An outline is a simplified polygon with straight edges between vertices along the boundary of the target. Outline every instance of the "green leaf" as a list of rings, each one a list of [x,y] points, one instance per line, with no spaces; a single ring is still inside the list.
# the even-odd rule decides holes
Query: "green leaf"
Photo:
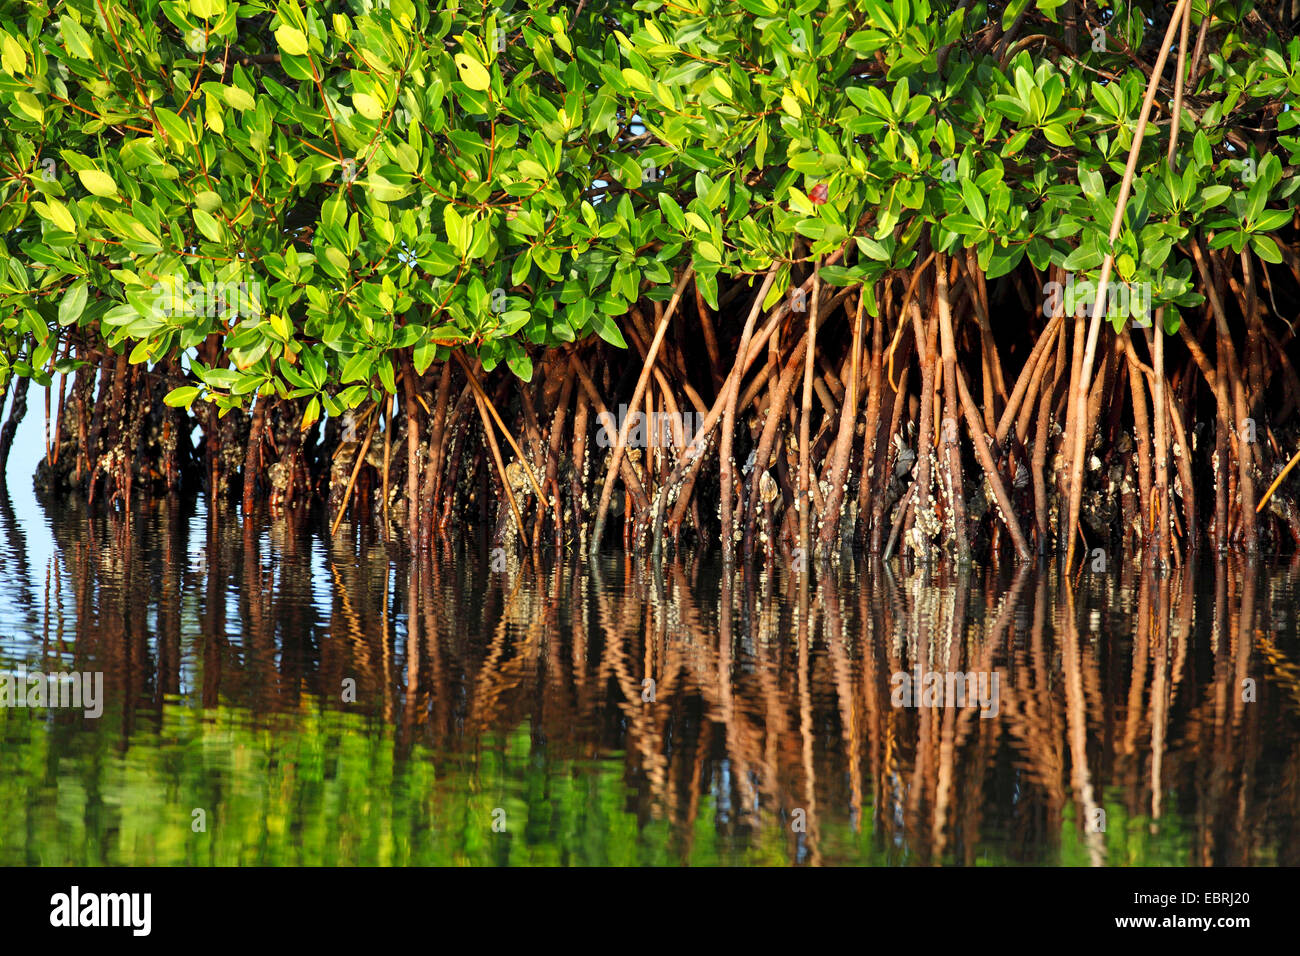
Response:
[[[26,72],[26,54],[22,46],[11,35],[3,34],[3,40],[0,44],[0,63],[5,71],[12,77]]]
[[[602,311],[598,309],[593,311],[589,319],[591,326],[603,340],[620,349],[627,349],[627,343],[614,321]]]
[[[1094,202],[1105,194],[1104,184],[1101,175],[1095,170],[1079,165],[1078,170],[1078,180],[1085,197]]]
[[[1003,11],[1002,26],[1002,31],[1007,31],[1028,5],[1029,0],[1013,0],[1013,2],[1008,3]]]
[[[781,97],[781,101],[782,109],[788,114],[796,119],[802,118],[802,108],[797,99],[792,91],[786,90]]]
[[[354,107],[364,118],[371,120],[377,120],[383,115],[381,103],[372,96],[362,93],[354,93],[352,98]]]
[[[966,207],[977,221],[982,224],[987,222],[987,207],[983,196],[978,186],[969,179],[964,179],[961,183],[961,191]]]
[[[38,123],[43,122],[44,116],[43,107],[33,94],[25,90],[20,90],[14,94],[16,103],[20,110]]]
[[[456,53],[453,59],[461,81],[471,90],[480,91],[488,90],[490,84],[490,75],[483,65],[464,53]]]
[[[1232,193],[1231,187],[1224,185],[1212,185],[1204,188],[1201,192],[1200,197],[1203,208],[1208,209],[1217,206],[1224,202]]]
[[[450,202],[443,207],[443,219],[448,241],[458,255],[463,256],[467,243],[465,235],[464,221]]]
[[[108,174],[93,168],[78,170],[79,178],[83,186],[94,195],[102,197],[115,197],[118,193],[118,188],[114,179]]]
[[[345,383],[364,381],[369,381],[374,367],[373,355],[369,351],[363,350],[354,354],[343,367],[341,381]]]
[[[90,59],[93,55],[93,50],[90,38],[80,24],[65,14],[60,19],[60,34],[69,52],[78,59]]]
[[[88,297],[88,282],[85,278],[76,282],[68,288],[61,300],[58,309],[58,321],[61,326],[67,326],[76,321],[83,313]]]
[[[320,413],[320,402],[318,398],[312,397],[304,410],[302,420],[299,426],[300,431],[307,431],[318,420]]]
[[[674,229],[680,232],[685,232],[686,226],[685,216],[680,206],[674,198],[667,192],[660,192],[657,198],[658,203],[669,225]]]
[[[507,351],[506,364],[516,376],[526,383],[531,381],[533,374],[533,363],[528,354],[511,339],[509,344],[515,346],[514,350]]]
[[[346,228],[347,210],[343,200],[343,194],[339,192],[331,199],[327,200],[322,206],[321,224],[328,228],[342,230]]]
[[[371,173],[363,183],[374,198],[381,202],[391,202],[401,199],[411,192],[411,186],[400,186],[391,182],[386,178],[376,173]]]
[[[170,110],[160,107],[154,107],[154,114],[162,127],[168,144],[179,151],[180,147],[195,143],[192,129],[188,120],[182,118]]]
[[[649,92],[652,88],[650,81],[644,74],[637,70],[632,68],[624,68],[620,71],[622,77],[632,89],[641,92]]]
[[[253,96],[238,86],[223,86],[222,91],[222,97],[226,104],[235,109],[241,111],[252,110],[255,106],[255,101]]]
[[[1043,136],[1053,145],[1067,149],[1073,147],[1073,142],[1063,124],[1052,123],[1047,125],[1043,129]]]
[[[522,158],[517,164],[517,169],[520,174],[529,179],[543,180],[549,177],[548,171],[540,164],[534,160],[529,158]]]
[[[328,263],[335,269],[335,275],[340,277],[344,275],[348,272],[350,265],[350,261],[348,257],[336,247],[327,245],[324,249],[323,254]]]
[[[432,341],[428,340],[416,346],[413,351],[412,360],[416,373],[422,376],[436,358],[437,346]]]
[[[196,208],[192,210],[193,217],[203,235],[212,241],[217,242],[221,241],[221,231],[220,226],[214,217],[200,209]]]
[[[610,158],[611,170],[619,183],[625,186],[632,188],[640,186],[643,180],[643,169],[631,155],[619,154]]]
[[[1254,224],[1254,230],[1260,232],[1271,232],[1280,229],[1292,221],[1294,214],[1293,209],[1264,209],[1256,218]]]
[[[164,403],[171,407],[182,407],[189,408],[198,396],[200,388],[193,386],[181,386],[171,390],[164,398]]]
[[[275,36],[281,51],[294,56],[302,56],[308,52],[308,44],[305,35],[299,30],[286,23],[276,29]]]
[[[1283,256],[1275,240],[1268,236],[1256,234],[1251,237],[1250,244],[1261,260],[1278,265],[1283,261]]]
[[[1204,130],[1198,130],[1193,140],[1193,155],[1197,164],[1202,167],[1207,168],[1212,165],[1212,154],[1210,144],[1207,136]]]
[[[66,232],[75,234],[77,230],[76,220],[66,206],[57,199],[50,197],[45,205],[49,213],[47,217],[59,228]]]

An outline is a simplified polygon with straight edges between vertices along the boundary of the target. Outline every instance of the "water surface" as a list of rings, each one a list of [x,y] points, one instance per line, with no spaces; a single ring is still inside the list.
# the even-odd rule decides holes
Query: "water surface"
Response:
[[[622,557],[495,566],[483,544],[442,545],[434,558],[411,564],[379,536],[342,526],[336,539],[311,520],[241,523],[234,512],[212,523],[204,504],[142,506],[126,521],[34,502],[20,441],[0,505],[0,672],[102,671],[107,702],[98,720],[71,709],[0,708],[0,864],[695,864],[1239,865],[1300,864],[1300,683],[1296,564],[1207,560],[1157,580],[1116,565],[1107,573],[1083,572],[1072,595],[1053,568],[918,572],[860,562],[805,579],[785,572],[727,576],[708,558],[657,567]],[[995,706],[897,706],[898,674],[997,675]]]

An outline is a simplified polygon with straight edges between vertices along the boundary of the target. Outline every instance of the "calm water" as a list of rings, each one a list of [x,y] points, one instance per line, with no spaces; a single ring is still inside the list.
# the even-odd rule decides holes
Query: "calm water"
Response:
[[[1159,581],[1124,571],[1084,572],[1072,599],[1051,568],[920,575],[862,563],[801,586],[792,575],[726,580],[709,560],[654,568],[620,559],[495,570],[485,549],[448,549],[420,566],[391,559],[382,539],[284,522],[245,528],[229,515],[214,534],[204,507],[140,509],[131,524],[38,506],[31,493],[32,423],[25,424],[0,509],[0,672],[102,671],[105,712],[0,707],[0,864],[930,864],[1300,864],[1300,681],[1296,565],[1202,562]],[[955,706],[895,706],[896,674],[983,674],[992,697]]]

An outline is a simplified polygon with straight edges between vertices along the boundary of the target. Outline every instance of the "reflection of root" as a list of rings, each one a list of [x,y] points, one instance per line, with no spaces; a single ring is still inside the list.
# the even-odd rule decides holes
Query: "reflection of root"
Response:
[[[1300,707],[1300,666],[1290,661],[1266,632],[1256,633],[1256,644],[1273,669],[1273,677],[1278,684],[1286,689],[1292,700]]]

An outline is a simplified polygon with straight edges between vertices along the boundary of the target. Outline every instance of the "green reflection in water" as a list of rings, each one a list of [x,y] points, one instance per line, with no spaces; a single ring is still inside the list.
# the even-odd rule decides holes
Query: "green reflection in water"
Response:
[[[121,712],[106,713],[102,721],[50,719],[47,712],[0,710],[0,865],[436,866],[459,865],[786,865],[806,861],[802,838],[782,819],[760,828],[728,826],[714,796],[704,794],[694,822],[683,828],[633,811],[637,796],[626,781],[620,753],[596,761],[553,756],[523,726],[506,735],[484,735],[477,753],[436,756],[418,743],[405,755],[381,720],[334,710],[313,710],[260,717],[226,706],[204,711],[169,700],[158,724],[124,735]],[[1106,857],[1114,864],[1173,865],[1187,861],[1188,840],[1171,818],[1154,829],[1149,818],[1127,815],[1121,803],[1107,801]],[[911,855],[893,841],[881,845],[869,809],[857,830],[845,819],[820,820],[817,824],[821,862],[869,865],[909,863]],[[1089,856],[1068,807],[1061,828],[1058,856],[1039,862],[1088,866]],[[1011,861],[985,850],[972,862],[998,866]],[[196,808],[205,812],[206,832],[195,832]]]

